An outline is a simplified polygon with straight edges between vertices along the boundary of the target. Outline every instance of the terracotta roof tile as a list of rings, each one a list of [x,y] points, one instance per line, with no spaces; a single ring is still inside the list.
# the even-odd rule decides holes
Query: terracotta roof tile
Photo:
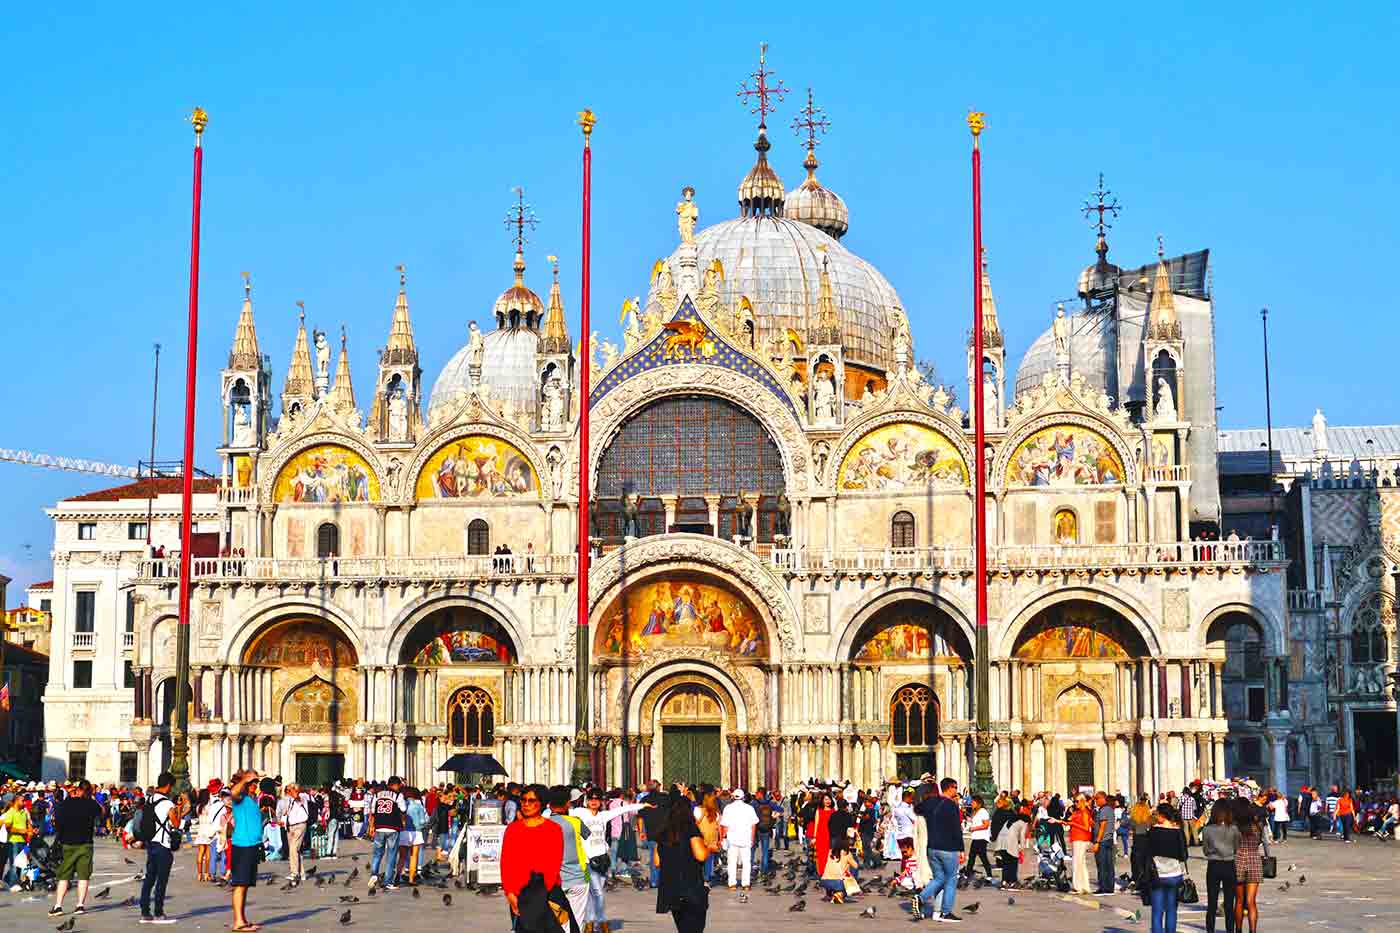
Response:
[[[114,487],[68,498],[62,501],[69,502],[109,502],[127,499],[143,499],[166,494],[174,494],[182,491],[182,477],[153,477],[139,480],[122,486]],[[195,493],[216,493],[218,489],[218,480],[214,478],[196,477],[193,484]]]

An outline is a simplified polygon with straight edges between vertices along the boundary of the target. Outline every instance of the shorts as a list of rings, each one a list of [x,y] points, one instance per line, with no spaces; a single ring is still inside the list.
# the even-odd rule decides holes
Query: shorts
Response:
[[[56,880],[68,880],[89,881],[93,871],[94,848],[92,843],[85,844],[62,844],[62,851]]]
[[[399,834],[399,846],[404,847],[419,846],[423,845],[424,841],[423,834],[415,830],[401,830]]]
[[[236,887],[246,887],[250,888],[256,886],[257,870],[262,858],[262,846],[231,846],[229,859],[230,875],[230,885]]]

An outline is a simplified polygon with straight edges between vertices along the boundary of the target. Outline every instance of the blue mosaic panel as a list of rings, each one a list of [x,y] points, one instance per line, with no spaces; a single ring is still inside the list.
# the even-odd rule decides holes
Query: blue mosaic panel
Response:
[[[594,406],[612,390],[633,376],[652,369],[681,364],[702,364],[732,370],[758,382],[771,392],[796,416],[797,410],[790,397],[768,367],[747,355],[711,329],[708,336],[715,349],[714,355],[709,357],[684,351],[668,357],[665,345],[673,333],[664,328],[638,351],[605,376],[590,393],[590,407]],[[671,320],[686,320],[703,321],[688,297]]]

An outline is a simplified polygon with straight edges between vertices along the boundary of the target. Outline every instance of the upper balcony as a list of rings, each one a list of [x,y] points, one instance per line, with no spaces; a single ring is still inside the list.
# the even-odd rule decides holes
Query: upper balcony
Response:
[[[397,581],[519,581],[573,576],[577,569],[577,556],[573,554],[514,554],[501,555],[421,557],[254,558],[248,557],[199,558],[192,561],[191,574],[195,581],[239,583],[315,583],[358,584]],[[138,580],[145,583],[178,583],[180,571],[178,558],[142,560],[139,565]]]

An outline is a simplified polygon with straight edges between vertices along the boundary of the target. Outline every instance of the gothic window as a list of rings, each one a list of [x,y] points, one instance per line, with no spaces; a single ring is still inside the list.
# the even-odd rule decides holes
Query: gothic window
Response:
[[[938,702],[928,687],[920,685],[910,685],[901,688],[895,695],[891,704],[892,742],[895,747],[930,746],[936,742],[938,734]]]
[[[1381,595],[1378,591],[1363,601],[1354,614],[1351,627],[1351,663],[1356,664],[1382,663],[1388,660],[1389,648],[1385,632],[1381,624]]]
[[[602,454],[598,470],[599,532],[602,537],[620,538],[620,506],[611,506],[629,493],[642,497],[639,529],[644,535],[660,533],[665,522],[660,496],[702,499],[705,495],[759,497],[757,522],[760,541],[771,541],[779,494],[784,490],[783,462],[776,444],[758,420],[745,409],[719,398],[682,396],[663,399],[648,405],[627,420]],[[719,535],[724,536],[734,524],[722,501]]]
[[[318,678],[313,678],[290,692],[284,703],[282,721],[289,729],[327,725],[335,726],[340,725],[346,699],[345,694],[328,681]],[[309,731],[304,728],[299,731]]]
[[[915,544],[915,520],[913,514],[908,511],[899,511],[894,514],[891,521],[890,546],[897,549],[902,548],[913,548]]]
[[[459,690],[453,695],[448,704],[449,740],[454,747],[491,747],[494,740],[494,705],[490,696],[483,688],[467,687]]]
[[[467,525],[467,555],[486,555],[490,553],[490,531],[488,523],[482,519],[474,519]]]
[[[329,521],[320,525],[317,530],[317,557],[325,558],[339,555],[339,530],[337,525]]]

